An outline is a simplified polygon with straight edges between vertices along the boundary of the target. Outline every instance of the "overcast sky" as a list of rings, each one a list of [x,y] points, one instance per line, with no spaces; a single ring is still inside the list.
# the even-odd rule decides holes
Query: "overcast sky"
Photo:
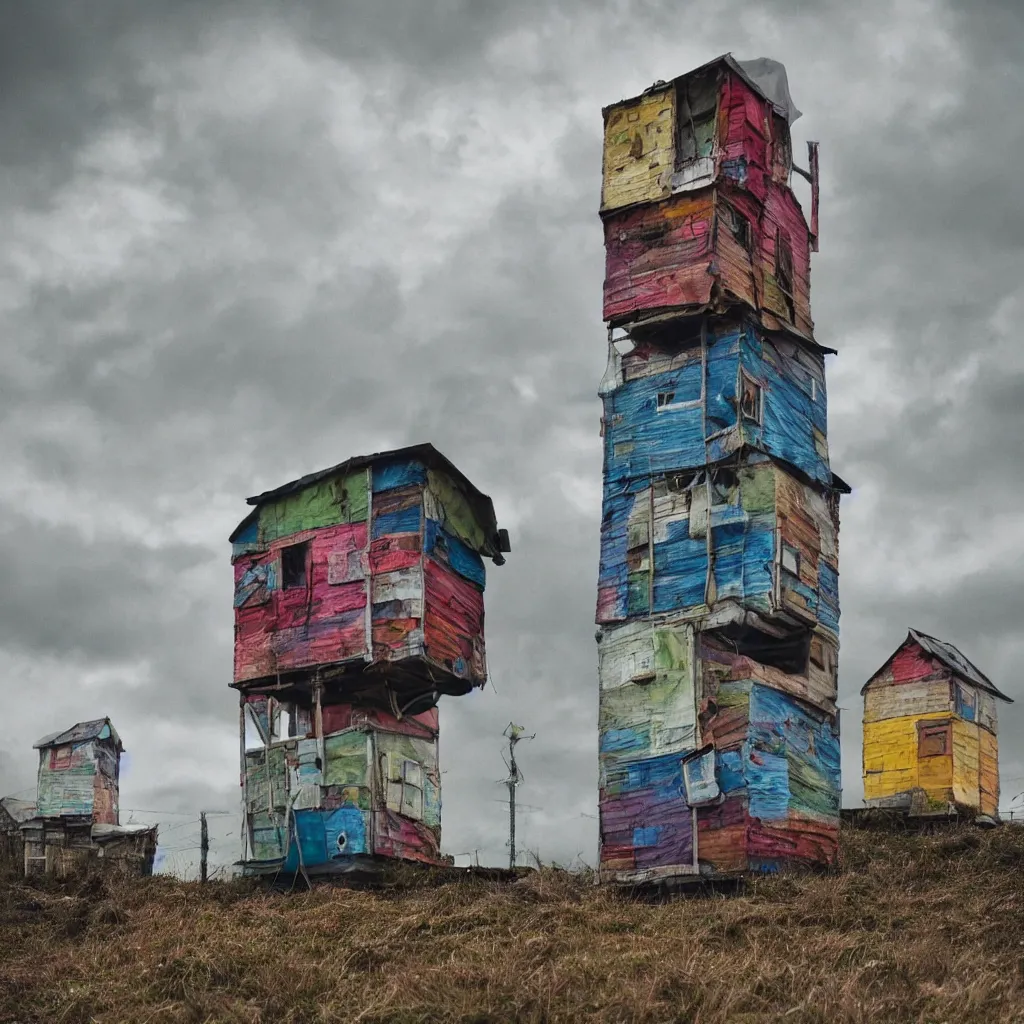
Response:
[[[0,793],[33,789],[35,738],[81,719],[110,715],[125,741],[121,806],[163,824],[170,866],[189,866],[198,808],[237,808],[237,701],[231,683],[232,581],[227,535],[247,511],[243,498],[356,454],[429,440],[492,497],[513,545],[505,567],[489,567],[486,634],[493,687],[442,703],[443,848],[496,864],[506,857],[500,734],[511,718],[538,735],[521,749],[521,844],[558,861],[596,860],[596,585],[601,469],[597,388],[607,354],[601,316],[602,236],[599,218],[601,107],[725,52],[784,61],[801,118],[793,129],[799,155],[807,138],[821,141],[821,250],[812,263],[812,304],[819,341],[840,351],[828,361],[832,465],[855,489],[843,502],[840,547],[844,803],[860,802],[860,686],[914,626],[954,642],[1020,704],[1000,707],[1003,808],[1024,788],[1024,684],[1022,437],[1024,425],[1024,204],[1021,200],[1023,7],[1014,2],[570,2],[480,0],[271,3],[0,0],[0,562],[5,568],[0,600]],[[220,817],[213,839],[218,860],[237,856],[238,818]]]

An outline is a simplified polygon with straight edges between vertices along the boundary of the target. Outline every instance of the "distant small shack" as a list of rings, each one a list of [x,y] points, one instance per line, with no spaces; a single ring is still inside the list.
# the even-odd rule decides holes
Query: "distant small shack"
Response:
[[[13,868],[22,869],[24,856],[23,850],[24,846],[20,828],[24,822],[35,816],[36,808],[32,802],[9,796],[0,798],[0,870],[9,871]]]
[[[863,780],[866,806],[899,811],[913,817],[960,815],[998,817],[999,794],[997,702],[1013,702],[951,644],[911,629],[903,643],[861,689],[864,701]]]
[[[157,826],[123,826],[119,824],[119,776],[122,742],[108,717],[76,724],[72,728],[48,735],[33,745],[40,753],[35,805],[8,797],[1,801],[0,829],[4,827],[4,843],[11,846],[16,826],[25,876],[45,874],[62,878],[98,859],[138,874],[151,874],[157,846]]]

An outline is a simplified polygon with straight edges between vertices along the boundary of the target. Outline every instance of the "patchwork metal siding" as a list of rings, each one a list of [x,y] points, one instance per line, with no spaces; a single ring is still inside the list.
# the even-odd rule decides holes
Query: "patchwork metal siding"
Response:
[[[674,163],[675,89],[667,87],[608,109],[605,119],[603,162],[602,209],[608,210],[658,199],[669,194],[671,176]]]
[[[978,813],[997,815],[999,794],[996,696],[958,674],[961,663],[979,680],[991,686],[953,647],[928,637],[936,650],[955,652],[956,657],[941,658],[921,644],[913,630],[905,641],[864,687],[864,774],[865,798],[869,805],[900,806],[912,814],[945,811],[953,805]],[[931,731],[922,739],[922,729]]]
[[[283,511],[270,506],[259,508],[259,531],[271,541],[238,544],[234,560],[236,624],[235,681],[244,682],[324,664],[369,660],[388,662],[425,655],[425,619],[431,616],[424,587],[423,556],[429,554],[431,585],[437,597],[429,630],[434,639],[433,661],[477,685],[484,681],[481,593],[486,579],[482,558],[471,545],[484,539],[459,491],[439,473],[411,460],[373,466],[372,503],[368,498],[368,471],[321,481],[282,500]],[[284,590],[281,565],[282,549],[305,543],[309,545],[307,585]],[[282,531],[297,525],[303,528],[289,534]],[[362,521],[339,522],[362,514]]]
[[[604,317],[613,328],[625,329],[634,348],[622,354],[610,337],[609,366],[601,384],[604,479],[597,609],[600,643],[601,877],[634,882],[674,875],[775,869],[787,863],[832,864],[836,859],[840,792],[836,675],[838,644],[838,499],[829,465],[823,352],[810,342],[809,230],[790,189],[789,127],[737,63],[725,58],[648,94],[607,109],[602,204],[606,253]],[[686,631],[688,653],[675,677],[658,669],[658,638]]]

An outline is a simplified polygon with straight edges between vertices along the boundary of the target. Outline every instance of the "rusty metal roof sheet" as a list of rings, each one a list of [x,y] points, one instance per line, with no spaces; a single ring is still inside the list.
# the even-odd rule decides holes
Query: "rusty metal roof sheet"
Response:
[[[916,641],[926,652],[946,664],[957,676],[1007,702],[1013,702],[1011,698],[1002,693],[986,676],[955,647],[949,643],[930,636],[914,629],[909,629],[909,637]]]
[[[69,729],[56,732],[43,737],[32,746],[37,749],[41,749],[69,744],[77,743],[99,738],[110,738],[117,747],[123,749],[120,739],[109,718],[104,718],[78,723]]]

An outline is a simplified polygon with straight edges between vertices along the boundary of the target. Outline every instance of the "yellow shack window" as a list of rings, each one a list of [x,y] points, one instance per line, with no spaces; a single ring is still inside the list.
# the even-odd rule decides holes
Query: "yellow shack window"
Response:
[[[918,723],[918,756],[921,758],[941,756],[945,756],[951,753],[952,746],[951,725],[947,723]]]

